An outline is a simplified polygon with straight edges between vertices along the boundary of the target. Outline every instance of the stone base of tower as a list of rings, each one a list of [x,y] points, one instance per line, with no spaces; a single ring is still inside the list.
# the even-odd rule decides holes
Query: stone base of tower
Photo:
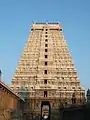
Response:
[[[59,108],[60,100],[58,99],[26,99],[26,102],[24,108],[25,106],[24,112],[27,113],[31,113],[32,115],[32,113],[37,115],[40,114],[41,114],[41,106],[42,102],[49,102],[50,104],[50,108],[53,109],[58,109]]]
[[[59,103],[60,105],[59,99],[46,99],[48,98],[43,99],[37,98],[39,99],[27,99],[25,103],[24,110],[24,114],[26,115],[23,115],[27,117],[24,119],[29,119],[29,118],[33,119],[36,118],[36,117],[41,119],[46,111],[47,110],[43,109],[43,106],[49,106],[48,115],[49,113],[49,119],[53,120],[52,119],[52,116],[53,112],[56,113],[54,112],[59,110]]]
[[[29,118],[33,119],[37,117],[41,118],[43,110],[42,112],[42,101],[44,103],[45,101],[45,106],[47,102],[48,103],[50,104],[49,108],[50,106],[50,111],[49,109],[50,114],[49,112],[51,120],[53,120],[53,116],[54,118],[55,116],[56,115],[57,118],[59,116],[55,114],[57,114],[59,113],[59,109],[61,104],[65,105],[68,104],[72,104],[71,98],[69,99],[67,99],[67,103],[66,104],[66,99],[62,98],[63,99],[57,98],[59,99],[51,98],[53,99],[48,98],[50,99],[46,98],[42,99],[41,98],[35,99],[36,98],[32,99],[26,99],[26,101],[24,107],[24,113],[26,117],[26,118],[24,119]],[[77,99],[76,102],[76,104],[82,104],[83,102],[83,100]]]

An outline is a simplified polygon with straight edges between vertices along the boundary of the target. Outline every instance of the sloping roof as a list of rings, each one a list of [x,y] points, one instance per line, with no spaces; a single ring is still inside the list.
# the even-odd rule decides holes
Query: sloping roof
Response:
[[[23,101],[25,100],[18,95],[7,85],[2,81],[0,79],[0,85],[2,86],[14,95],[21,100]]]

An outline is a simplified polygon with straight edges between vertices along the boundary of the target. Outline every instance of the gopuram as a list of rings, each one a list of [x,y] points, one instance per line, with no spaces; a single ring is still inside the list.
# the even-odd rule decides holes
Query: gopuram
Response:
[[[21,96],[25,98],[27,104],[25,109],[27,114],[39,114],[41,113],[41,109],[42,103],[46,105],[48,104],[50,106],[51,110],[58,109],[59,105],[62,104],[72,104],[72,99],[74,99],[75,97],[74,103],[81,104],[84,102],[85,91],[84,90],[80,85],[80,81],[78,77],[76,68],[75,67],[68,47],[65,38],[64,40],[63,30],[60,23],[33,23],[32,25],[30,34],[28,40],[26,44],[17,68],[13,78],[12,81],[11,87],[14,92],[21,95]],[[43,110],[45,107],[44,105]]]

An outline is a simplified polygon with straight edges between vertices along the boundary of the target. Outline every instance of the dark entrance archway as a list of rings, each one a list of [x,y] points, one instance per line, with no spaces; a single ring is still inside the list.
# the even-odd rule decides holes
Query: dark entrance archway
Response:
[[[49,101],[42,101],[41,106],[41,120],[50,120],[51,108]]]

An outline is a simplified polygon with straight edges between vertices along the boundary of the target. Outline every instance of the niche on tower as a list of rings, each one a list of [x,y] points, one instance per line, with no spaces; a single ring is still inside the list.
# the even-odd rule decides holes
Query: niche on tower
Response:
[[[47,97],[47,91],[44,91],[44,97]]]

